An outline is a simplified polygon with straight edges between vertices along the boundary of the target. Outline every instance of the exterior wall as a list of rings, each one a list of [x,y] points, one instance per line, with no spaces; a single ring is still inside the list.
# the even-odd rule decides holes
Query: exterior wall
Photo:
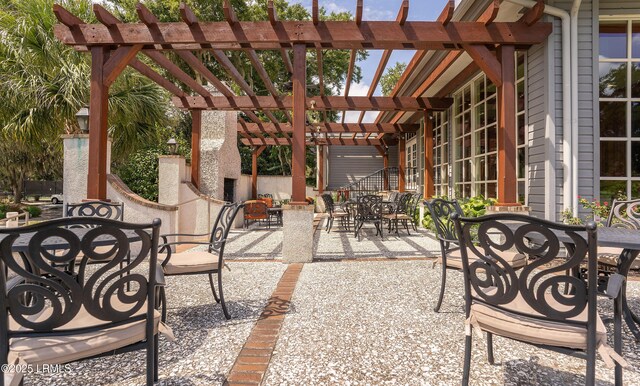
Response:
[[[292,183],[292,176],[287,176],[258,175],[257,192],[259,194],[272,194],[275,200],[291,199]],[[251,199],[251,175],[242,175],[238,181],[236,194],[239,200],[245,201]],[[308,186],[306,188],[306,196],[313,197],[317,194],[317,192],[314,187]]]
[[[375,172],[383,168],[383,159],[374,146],[329,146],[327,155],[328,163],[328,169],[327,190],[334,190],[342,186],[347,185]],[[398,166],[397,146],[393,146],[389,148],[389,166]]]
[[[599,5],[600,15],[614,15],[623,14],[627,15],[632,14],[640,14],[640,2],[637,0],[594,0],[594,9]]]

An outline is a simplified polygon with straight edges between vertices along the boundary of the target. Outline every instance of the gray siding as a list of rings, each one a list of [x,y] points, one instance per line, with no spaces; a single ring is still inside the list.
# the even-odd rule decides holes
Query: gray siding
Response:
[[[640,13],[640,1],[636,0],[600,0],[599,3],[600,14],[605,15],[632,14],[636,14]],[[595,0],[593,4],[597,4]]]
[[[548,92],[546,72],[547,67],[546,58],[546,46],[539,45],[531,48],[527,53],[527,88],[528,92],[527,99],[527,118],[529,130],[528,141],[528,203],[534,216],[544,218],[546,205],[545,192],[547,173],[545,162],[547,153],[545,136],[546,124],[547,98]]]
[[[327,190],[333,190],[356,181],[383,168],[383,160],[374,146],[330,146],[328,149],[328,162],[329,168],[328,185]],[[398,164],[397,151],[397,146],[389,147],[389,166],[395,166]]]

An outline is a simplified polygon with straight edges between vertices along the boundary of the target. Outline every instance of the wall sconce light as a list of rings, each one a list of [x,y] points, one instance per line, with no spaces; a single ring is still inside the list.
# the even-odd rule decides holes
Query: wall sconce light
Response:
[[[89,132],[88,122],[89,116],[89,109],[85,106],[79,110],[76,114],[77,121],[81,132],[85,134]]]

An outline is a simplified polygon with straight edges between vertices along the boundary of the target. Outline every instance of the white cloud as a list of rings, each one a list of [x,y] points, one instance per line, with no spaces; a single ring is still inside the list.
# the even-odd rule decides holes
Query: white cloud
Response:
[[[337,13],[350,11],[348,9],[339,5],[335,2],[328,2],[330,3],[322,4],[323,7],[325,7],[328,13],[335,12]]]
[[[385,20],[395,20],[395,14],[391,11],[387,9],[381,9],[373,8],[365,6],[363,12],[363,19],[366,20],[384,21]]]

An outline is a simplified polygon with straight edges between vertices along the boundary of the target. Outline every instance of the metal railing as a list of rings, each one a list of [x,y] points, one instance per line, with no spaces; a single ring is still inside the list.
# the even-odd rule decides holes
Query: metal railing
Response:
[[[373,194],[382,191],[398,190],[400,180],[399,169],[397,166],[381,169],[347,185],[339,188],[338,191],[347,192],[347,196],[352,198],[368,194]],[[405,170],[405,190],[417,190],[419,179],[418,169],[414,167],[407,167]]]
[[[0,219],[0,227],[10,227],[27,226],[29,223],[29,212],[25,212],[12,215],[7,215],[5,219]],[[24,222],[20,225],[20,218],[24,218]]]

